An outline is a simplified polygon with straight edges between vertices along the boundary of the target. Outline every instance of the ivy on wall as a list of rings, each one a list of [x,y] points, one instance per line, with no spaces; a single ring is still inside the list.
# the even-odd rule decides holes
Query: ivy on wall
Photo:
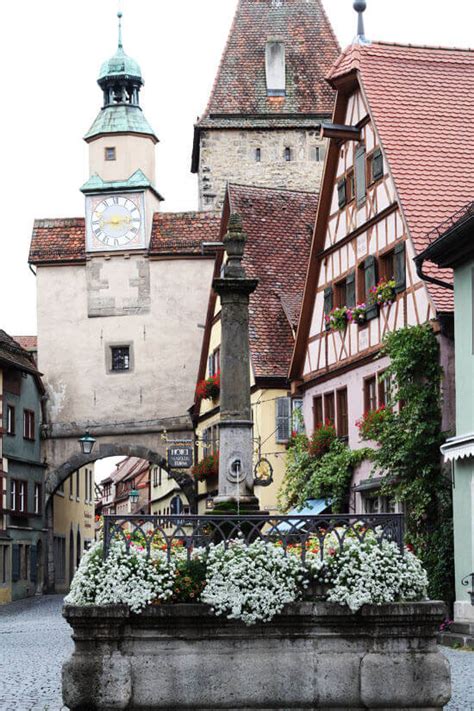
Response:
[[[390,397],[383,420],[377,422],[377,430],[364,432],[365,439],[373,439],[379,445],[373,453],[374,471],[384,476],[381,493],[403,504],[406,514],[406,542],[411,545],[426,567],[430,581],[429,592],[431,598],[452,601],[454,596],[454,567],[451,481],[442,464],[440,446],[446,440],[441,428],[441,387],[443,372],[440,364],[438,340],[429,324],[399,330],[387,335],[380,355],[389,357],[390,365],[383,375],[390,380]]]
[[[333,424],[326,423],[315,430],[311,440],[301,433],[293,436],[287,455],[286,472],[278,497],[279,505],[284,511],[292,507],[303,508],[307,499],[325,499],[330,501],[334,512],[347,512],[349,490],[354,467],[371,456],[372,450],[364,449],[353,451],[337,437]]]

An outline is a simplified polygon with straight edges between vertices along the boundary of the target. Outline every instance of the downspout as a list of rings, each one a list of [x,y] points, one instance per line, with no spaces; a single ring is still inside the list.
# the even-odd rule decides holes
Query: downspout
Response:
[[[424,259],[416,259],[415,262],[417,275],[424,281],[437,285],[450,290],[454,292],[454,285],[450,283],[444,281],[427,275],[423,272],[423,267]]]

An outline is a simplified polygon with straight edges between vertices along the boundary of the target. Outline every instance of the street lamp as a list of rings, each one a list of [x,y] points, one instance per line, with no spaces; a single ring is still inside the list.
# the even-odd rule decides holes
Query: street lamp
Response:
[[[130,491],[129,498],[131,504],[135,504],[138,503],[139,498],[139,494],[138,490],[134,489],[133,489]]]
[[[88,455],[92,452],[96,440],[92,437],[88,431],[86,431],[85,435],[78,439],[80,444],[82,453]]]

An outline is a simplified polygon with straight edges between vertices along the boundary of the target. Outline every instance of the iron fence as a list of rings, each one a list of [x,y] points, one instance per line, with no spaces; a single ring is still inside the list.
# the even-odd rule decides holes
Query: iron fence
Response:
[[[227,548],[236,538],[248,544],[258,539],[279,544],[286,552],[291,548],[300,547],[303,563],[308,551],[318,553],[322,561],[328,549],[334,548],[342,550],[347,540],[352,537],[362,542],[369,535],[380,543],[384,540],[395,541],[403,553],[404,547],[404,531],[403,514],[333,514],[311,515],[215,515],[211,514],[206,516],[192,515],[105,515],[103,532],[104,554],[106,558],[113,540],[123,540],[129,553],[132,544],[137,544],[144,548],[149,557],[153,547],[157,546],[166,552],[169,559],[175,547],[180,546],[187,552],[188,560],[194,548],[209,548],[210,544],[223,543]]]

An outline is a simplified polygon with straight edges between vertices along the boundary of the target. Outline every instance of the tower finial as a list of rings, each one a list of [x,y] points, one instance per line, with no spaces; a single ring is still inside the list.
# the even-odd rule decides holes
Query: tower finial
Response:
[[[122,32],[122,18],[123,14],[121,10],[120,9],[117,13],[118,21],[118,45],[119,49],[123,49]]]
[[[354,9],[358,14],[358,23],[356,41],[362,43],[366,43],[367,39],[365,35],[364,23],[363,14],[365,12],[367,5],[366,0],[355,0],[353,4]]]

